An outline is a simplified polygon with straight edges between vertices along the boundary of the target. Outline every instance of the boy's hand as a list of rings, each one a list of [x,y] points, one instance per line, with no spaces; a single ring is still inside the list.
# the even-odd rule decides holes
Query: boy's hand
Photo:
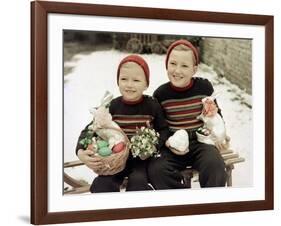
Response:
[[[229,148],[230,138],[229,136],[226,136],[226,139],[222,142],[215,142],[215,145],[220,152],[221,152],[228,149]]]
[[[204,101],[203,106],[203,110],[202,112],[204,116],[211,117],[215,115],[218,111],[217,105],[215,104],[214,100],[213,100],[209,98],[208,98]]]
[[[167,148],[170,148],[170,145],[168,140],[166,140],[165,145]]]
[[[183,153],[185,154],[185,152],[183,152],[175,148],[171,147],[168,140],[165,142],[165,146],[170,149],[173,153],[178,153],[176,154]]]
[[[78,158],[89,168],[93,170],[97,168],[103,167],[103,165],[99,158],[97,156],[93,156],[94,154],[94,152],[93,151],[88,149],[86,150],[79,149],[77,154]]]

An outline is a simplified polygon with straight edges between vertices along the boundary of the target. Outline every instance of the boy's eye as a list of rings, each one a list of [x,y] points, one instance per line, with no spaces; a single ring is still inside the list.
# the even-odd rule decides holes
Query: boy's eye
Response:
[[[182,67],[186,68],[190,66],[187,65],[182,65]]]
[[[139,82],[141,80],[135,79],[134,80],[135,82]]]
[[[174,62],[170,62],[171,65],[176,65],[176,63]]]
[[[123,77],[119,78],[123,81],[128,80],[125,78],[121,78]]]

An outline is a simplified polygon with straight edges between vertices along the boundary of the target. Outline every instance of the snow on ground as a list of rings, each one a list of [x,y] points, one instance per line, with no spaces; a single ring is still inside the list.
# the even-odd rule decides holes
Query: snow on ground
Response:
[[[89,109],[99,105],[100,100],[107,89],[113,93],[115,97],[120,95],[118,89],[116,79],[116,73],[119,62],[128,54],[113,50],[107,51],[98,51],[86,55],[78,54],[73,57],[71,61],[65,62],[65,67],[73,67],[71,73],[65,76],[64,81],[64,162],[77,160],[75,153],[76,142],[81,131],[91,120],[91,116]],[[204,77],[210,80],[214,86],[215,92],[219,92],[219,96],[217,100],[222,112],[226,125],[228,134],[231,138],[231,145],[232,149],[239,153],[241,157],[246,158],[245,162],[236,164],[233,173],[233,187],[247,187],[252,185],[253,174],[252,169],[253,140],[252,121],[251,96],[224,78],[219,78],[212,68],[204,64],[201,64],[196,76]],[[149,65],[151,74],[150,85],[146,93],[151,95],[156,88],[161,84],[168,81],[166,74],[164,62],[165,55],[146,54],[142,55]],[[77,179],[86,181],[90,183],[96,175],[86,167],[82,166],[68,169],[65,171]]]

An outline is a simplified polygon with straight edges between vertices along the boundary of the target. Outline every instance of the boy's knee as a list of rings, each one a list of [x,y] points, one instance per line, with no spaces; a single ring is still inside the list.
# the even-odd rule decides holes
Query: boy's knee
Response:
[[[147,176],[146,174],[142,172],[137,171],[132,173],[128,176],[128,183],[136,184],[140,184],[147,183]]]
[[[172,164],[167,160],[163,158],[158,158],[160,159],[155,159],[155,161],[151,162],[148,167],[148,175],[149,179],[152,183],[165,180],[165,181],[169,181],[172,177],[173,179],[174,180],[181,181],[182,177],[182,176],[178,170],[174,168]]]
[[[210,157],[207,161],[206,159],[205,164],[206,168],[207,168],[213,171],[213,170],[224,171],[225,167],[225,165],[223,159],[215,157],[214,155],[213,157]]]
[[[146,190],[150,190],[150,187],[148,185],[147,175],[141,172],[137,171],[132,173],[128,176],[128,183],[126,189],[126,191],[133,191]]]
[[[211,168],[224,169],[225,167],[224,161],[219,152],[214,146],[210,145],[203,145],[201,146],[202,150],[201,152],[202,154],[200,160],[201,164],[209,168]]]
[[[218,183],[222,185],[225,183],[226,177],[225,165],[223,159],[219,158],[217,158],[214,156],[213,158],[209,158],[208,161],[205,161],[201,171],[204,175],[204,177],[211,178],[217,178],[215,179],[222,182]]]
[[[165,161],[164,159],[156,159],[152,161],[151,161],[149,165],[147,170],[148,170],[149,179],[150,178],[160,177],[159,176],[159,175],[164,174],[168,171],[167,170],[168,165]]]
[[[116,182],[115,183],[113,177],[101,176],[99,176],[95,178],[91,185],[90,190],[91,193],[108,192],[118,192],[120,191],[119,186]]]
[[[161,159],[157,159],[150,164],[148,168],[148,172],[149,180],[154,188],[157,190],[160,189],[168,189],[185,188],[185,186],[182,182],[183,177],[182,176],[180,172],[181,171],[176,170],[171,163],[167,160],[163,158],[164,159],[159,158]]]
[[[148,183],[148,181],[144,178],[130,178],[129,176],[128,181],[128,183],[126,187],[126,191],[134,191],[149,190]]]
[[[201,186],[204,187],[218,187],[225,186],[227,175],[226,176],[225,166],[224,162],[220,159],[215,158],[206,162],[200,173],[200,178],[199,178]]]

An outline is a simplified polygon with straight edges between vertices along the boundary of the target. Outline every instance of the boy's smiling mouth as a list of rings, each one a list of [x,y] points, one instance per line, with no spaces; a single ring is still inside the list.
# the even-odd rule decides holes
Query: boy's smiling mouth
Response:
[[[131,94],[136,92],[133,90],[125,90],[126,93]]]
[[[183,78],[183,76],[179,75],[172,75],[172,76],[175,80],[179,80]]]

